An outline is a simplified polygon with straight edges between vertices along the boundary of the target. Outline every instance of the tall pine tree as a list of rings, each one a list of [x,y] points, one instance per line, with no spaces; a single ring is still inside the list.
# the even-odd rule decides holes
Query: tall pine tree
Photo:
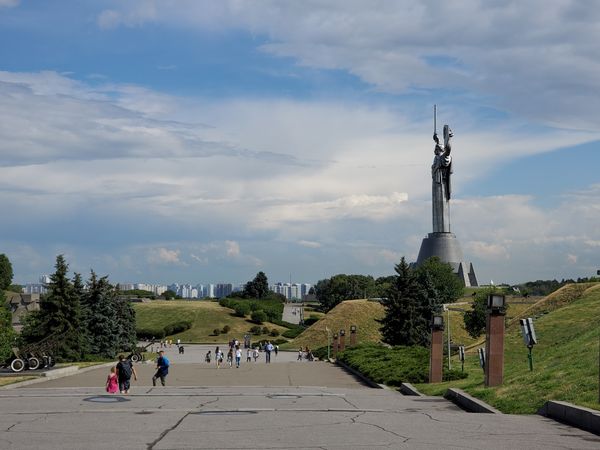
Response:
[[[403,257],[395,267],[397,275],[394,282],[389,291],[386,298],[383,302],[386,312],[384,317],[381,321],[381,330],[384,342],[393,345],[427,345],[429,338],[429,304],[428,293],[420,283],[415,274]]]
[[[117,323],[117,339],[118,351],[123,350],[132,350],[135,346],[137,341],[136,330],[136,320],[135,311],[129,299],[124,298],[114,297]]]
[[[59,338],[59,344],[55,356],[59,359],[70,361],[82,359],[84,348],[84,338],[82,334],[80,299],[67,275],[68,271],[68,266],[63,255],[58,255],[56,259],[55,273],[50,276],[51,281],[48,286],[48,292],[40,303],[39,325],[40,331],[39,335],[46,337],[53,335]]]
[[[119,343],[118,341],[119,329],[117,318],[116,299],[116,292],[114,288],[108,281],[107,277],[98,278],[95,272],[92,269],[84,304],[85,303],[87,311],[86,323],[91,353],[114,359],[119,349]]]

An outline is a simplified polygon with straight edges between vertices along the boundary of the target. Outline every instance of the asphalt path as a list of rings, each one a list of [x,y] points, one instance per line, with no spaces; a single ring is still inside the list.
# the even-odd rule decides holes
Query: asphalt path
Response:
[[[338,367],[322,362],[294,361],[294,353],[279,353],[276,362],[243,363],[241,368],[219,368],[193,361],[177,360],[173,349],[169,349],[172,364],[167,387],[151,387],[149,379],[154,366],[142,364],[136,366],[141,376],[129,395],[108,395],[103,390],[106,368],[22,388],[0,391],[0,448],[5,449],[263,449],[509,449],[524,448],[531,449],[600,448],[600,437],[538,416],[466,413],[444,399],[433,397],[406,397],[394,391],[368,388]],[[204,352],[204,348],[189,348],[189,360]]]

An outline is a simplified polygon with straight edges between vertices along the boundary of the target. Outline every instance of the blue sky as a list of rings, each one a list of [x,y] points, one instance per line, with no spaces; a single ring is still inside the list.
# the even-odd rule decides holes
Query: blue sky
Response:
[[[448,3],[431,1],[367,2],[353,1],[259,2],[167,0],[33,2],[0,0],[0,207],[9,213],[0,222],[0,250],[13,261],[16,282],[29,282],[51,271],[55,256],[64,252],[73,270],[86,273],[92,268],[116,282],[243,282],[264,269],[272,282],[290,279],[311,282],[337,273],[390,274],[402,255],[414,261],[422,238],[430,231],[431,109],[438,103],[438,126],[448,123],[454,129],[454,195],[451,206],[453,228],[482,282],[590,276],[600,267],[599,121],[596,113],[600,88],[598,13],[573,0],[487,3],[471,0]]]

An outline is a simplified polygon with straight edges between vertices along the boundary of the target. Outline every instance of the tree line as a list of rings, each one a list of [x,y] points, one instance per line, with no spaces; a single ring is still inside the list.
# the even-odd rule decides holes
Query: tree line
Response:
[[[385,315],[381,322],[381,330],[384,342],[393,345],[428,345],[430,337],[430,322],[433,314],[441,311],[442,305],[454,302],[463,295],[464,288],[449,264],[443,263],[436,257],[430,258],[418,267],[409,266],[404,257],[395,267],[396,274],[375,279],[371,276],[338,274],[328,279],[320,280],[315,287],[315,295],[324,311],[328,311],[344,300],[363,298],[378,298],[385,309]]]
[[[129,300],[120,297],[116,288],[109,281],[107,276],[99,277],[92,269],[89,280],[84,284],[81,274],[75,273],[71,280],[68,275],[68,266],[63,255],[56,257],[55,272],[51,275],[47,293],[41,297],[39,310],[28,313],[23,319],[24,325],[20,338],[23,343],[34,343],[49,337],[57,337],[58,343],[54,356],[60,361],[71,361],[84,360],[92,355],[107,358],[114,358],[119,351],[131,349],[136,344],[135,319],[135,312]]]

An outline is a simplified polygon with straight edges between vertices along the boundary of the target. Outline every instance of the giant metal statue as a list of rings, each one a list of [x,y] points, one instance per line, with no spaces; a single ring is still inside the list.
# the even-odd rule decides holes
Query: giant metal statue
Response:
[[[436,144],[434,151],[435,155],[432,167],[432,202],[433,232],[442,232],[446,233],[450,232],[449,206],[449,202],[451,195],[451,180],[452,168],[451,145],[450,140],[453,135],[448,125],[444,125],[443,131],[444,147],[441,146],[435,127],[435,116],[434,119],[434,133],[433,138]]]
[[[451,231],[450,222],[449,202],[451,197],[451,178],[452,174],[451,139],[454,135],[447,124],[443,126],[443,147],[441,144],[437,132],[436,108],[434,104],[434,133],[433,138],[435,142],[434,158],[431,170],[432,174],[432,212],[433,232],[423,239],[415,266],[418,266],[431,257],[436,256],[443,262],[450,264],[453,270],[461,280],[465,286],[477,286],[477,279],[472,264],[465,261],[461,247],[457,238]]]

